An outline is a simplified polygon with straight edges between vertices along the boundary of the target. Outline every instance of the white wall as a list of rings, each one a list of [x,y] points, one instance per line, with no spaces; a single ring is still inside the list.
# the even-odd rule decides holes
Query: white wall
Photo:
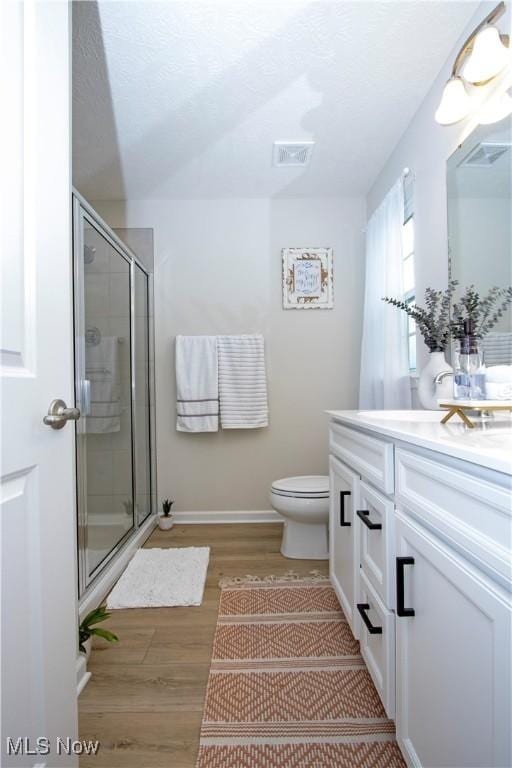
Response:
[[[474,284],[481,293],[486,293],[493,286],[505,286],[511,284],[511,275],[512,211],[510,199],[504,198],[476,197],[461,197],[450,201],[450,224],[449,229],[453,271],[462,286]]]
[[[158,496],[175,498],[177,510],[260,510],[269,508],[268,493],[271,480],[291,474],[327,473],[327,437],[325,408],[357,408],[363,288],[365,203],[363,199],[326,199],[161,200],[121,202],[99,202],[94,206],[112,227],[151,227],[154,231],[155,263],[155,337],[158,485]],[[235,430],[199,436],[175,432],[174,338],[176,334],[212,334],[261,332],[265,335],[269,386],[270,427],[260,430]],[[335,302],[334,310],[284,311],[281,307],[281,248],[289,246],[333,246]]]
[[[512,215],[511,202],[509,198],[471,197],[460,197],[450,201],[449,237],[452,262],[452,274],[458,279],[461,286],[475,285],[479,293],[486,294],[492,286],[504,287],[512,284]],[[494,327],[493,331],[503,332],[512,330],[512,315],[507,311]]]
[[[470,120],[448,127],[439,126],[433,118],[439,103],[444,85],[449,78],[454,59],[460,47],[475,27],[494,7],[495,3],[482,3],[472,21],[463,32],[451,55],[443,66],[437,79],[370,190],[367,197],[368,217],[375,210],[389,189],[406,166],[415,174],[415,238],[416,260],[416,288],[420,303],[426,287],[445,288],[448,276],[446,164],[447,159],[476,124]],[[428,352],[419,336],[418,341],[418,368],[425,364]],[[506,30],[510,24],[510,11],[497,22],[501,30]]]

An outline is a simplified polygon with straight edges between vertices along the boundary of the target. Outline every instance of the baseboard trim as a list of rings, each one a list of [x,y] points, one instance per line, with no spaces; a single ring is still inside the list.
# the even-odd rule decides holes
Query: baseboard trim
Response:
[[[77,661],[77,696],[78,698],[91,677],[91,673],[87,671],[87,665],[85,656],[83,654],[79,654]]]
[[[241,523],[279,523],[284,522],[282,518],[275,510],[250,510],[246,511],[187,511],[177,512],[173,515],[175,523],[180,524],[190,524],[213,523],[218,524]]]

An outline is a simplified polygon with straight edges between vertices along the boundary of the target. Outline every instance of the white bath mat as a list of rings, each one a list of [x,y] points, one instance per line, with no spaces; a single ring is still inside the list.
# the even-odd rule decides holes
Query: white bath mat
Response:
[[[130,562],[119,580],[107,598],[107,609],[200,605],[202,601],[210,551],[209,547],[189,547],[187,548],[157,548],[139,549]]]

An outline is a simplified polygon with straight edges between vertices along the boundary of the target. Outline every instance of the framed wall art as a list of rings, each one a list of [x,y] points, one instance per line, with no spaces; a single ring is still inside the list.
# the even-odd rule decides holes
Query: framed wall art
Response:
[[[332,248],[283,248],[282,253],[282,275],[283,309],[333,309],[333,257]]]

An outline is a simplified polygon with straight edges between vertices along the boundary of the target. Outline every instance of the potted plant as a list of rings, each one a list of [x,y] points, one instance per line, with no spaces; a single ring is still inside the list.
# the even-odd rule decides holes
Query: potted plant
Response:
[[[430,361],[421,373],[418,386],[418,396],[423,407],[427,409],[437,409],[437,397],[453,398],[453,390],[451,377],[444,380],[441,385],[435,385],[435,379],[438,374],[452,369],[445,359],[445,352],[452,339],[460,339],[463,334],[464,319],[472,319],[475,329],[475,333],[480,339],[488,334],[512,304],[512,286],[501,288],[493,286],[485,296],[481,296],[473,285],[466,288],[459,301],[451,304],[459,281],[451,280],[446,291],[437,291],[428,287],[425,293],[426,309],[394,298],[384,297],[383,301],[404,311],[414,320],[430,351]]]
[[[108,642],[115,643],[120,639],[115,634],[108,630],[95,626],[109,618],[111,614],[107,612],[104,606],[100,606],[87,614],[79,626],[79,651],[85,655],[87,660],[91,654],[92,636],[100,636]]]
[[[162,513],[159,517],[158,522],[159,528],[162,530],[168,530],[172,528],[174,523],[171,511],[174,501],[165,498],[162,502]]]
[[[476,335],[479,339],[485,337],[497,323],[512,304],[512,286],[501,288],[495,286],[490,289],[487,295],[482,297],[472,284],[465,291],[459,301],[453,305],[451,331],[453,338],[460,339],[464,334],[464,320],[468,319],[472,320]]]
[[[418,384],[418,395],[421,405],[426,409],[438,409],[437,397],[453,397],[453,383],[450,378],[445,380],[441,386],[436,387],[435,379],[440,373],[453,370],[444,357],[450,342],[451,324],[450,318],[452,301],[458,282],[452,279],[445,291],[438,291],[429,287],[425,292],[425,308],[393,298],[384,297],[383,301],[402,310],[414,320],[430,352],[430,358],[428,364],[422,369]]]

